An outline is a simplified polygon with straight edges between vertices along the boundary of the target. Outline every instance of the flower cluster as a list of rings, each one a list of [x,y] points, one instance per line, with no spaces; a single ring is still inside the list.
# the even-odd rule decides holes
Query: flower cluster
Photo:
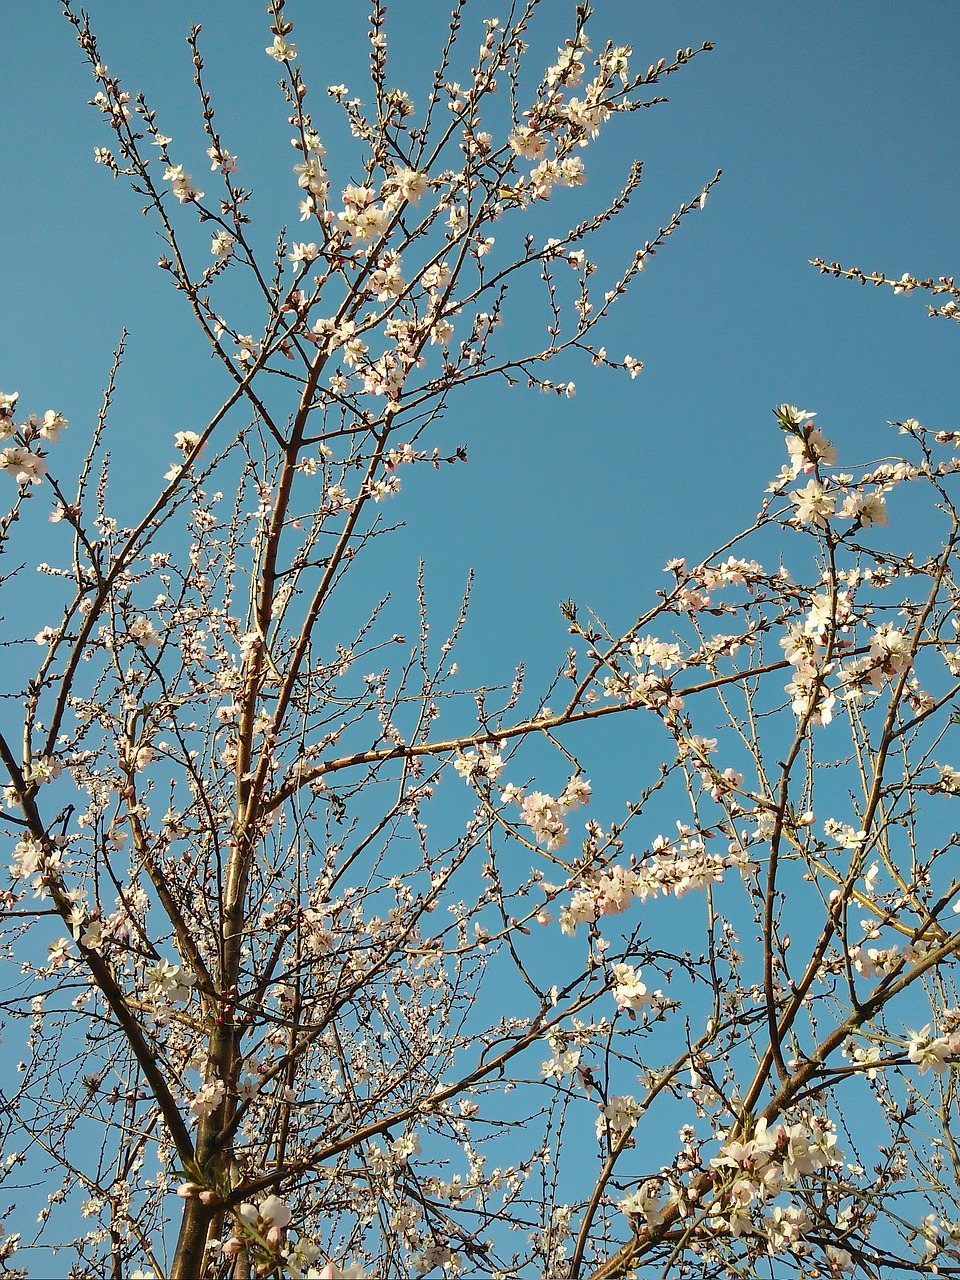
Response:
[[[719,1152],[709,1163],[718,1176],[709,1208],[711,1219],[717,1227],[737,1237],[756,1231],[755,1214],[761,1206],[804,1178],[823,1170],[842,1165],[842,1157],[836,1146],[836,1128],[830,1121],[813,1115],[809,1120],[770,1127],[764,1118],[758,1120],[749,1138],[720,1136],[722,1144]],[[784,1245],[796,1250],[803,1224],[803,1218],[781,1213],[776,1219],[772,1240],[775,1249]]]
[[[0,450],[0,468],[8,473],[19,486],[40,484],[47,471],[46,456],[42,449],[42,445],[56,443],[68,425],[67,419],[57,410],[47,410],[42,417],[32,414],[19,424],[14,421],[15,407],[19,398],[19,392],[0,393],[0,441],[13,438],[15,443]]]
[[[504,762],[500,753],[500,744],[482,743],[477,750],[469,750],[458,753],[454,763],[455,770],[464,780],[485,779],[490,782],[495,781],[500,775],[504,767]]]
[[[837,460],[837,450],[812,422],[815,413],[782,404],[776,411],[781,427],[785,432],[789,461],[771,487],[771,491],[779,491],[783,486],[804,473],[813,473],[812,477],[803,487],[793,490],[790,495],[795,510],[793,521],[797,526],[807,525],[827,530],[833,517],[853,521],[856,529],[887,525],[888,513],[885,498],[892,484],[911,475],[911,470],[904,472],[880,467],[871,476],[877,487],[869,492],[864,489],[865,479],[854,487],[851,476],[824,477],[821,471],[833,467]]]
[[[870,690],[879,691],[884,685],[905,675],[910,670],[913,663],[913,647],[910,640],[901,629],[886,622],[874,630],[871,636],[868,652],[862,657],[843,664],[840,671],[840,678],[844,688],[844,697],[848,699],[860,698]]]
[[[563,792],[557,797],[538,791],[526,793],[520,788],[509,783],[503,790],[502,797],[504,803],[516,803],[520,808],[520,818],[532,830],[535,840],[549,851],[560,849],[567,843],[570,832],[565,818],[568,813],[589,802],[591,791],[590,782],[578,775],[571,775]]]
[[[651,995],[646,985],[641,980],[641,971],[626,963],[615,963],[610,967],[613,980],[612,993],[619,1009],[626,1010],[632,1015],[643,1011],[654,1002],[655,997]]]
[[[615,863],[599,871],[588,872],[579,879],[570,901],[560,912],[560,927],[565,934],[573,934],[581,923],[595,923],[602,916],[620,914],[629,908],[635,900],[645,901],[662,896],[681,897],[694,890],[702,890],[723,880],[724,870],[734,862],[733,858],[707,852],[702,839],[694,834],[685,834],[673,843],[659,836],[648,856],[627,866]]]

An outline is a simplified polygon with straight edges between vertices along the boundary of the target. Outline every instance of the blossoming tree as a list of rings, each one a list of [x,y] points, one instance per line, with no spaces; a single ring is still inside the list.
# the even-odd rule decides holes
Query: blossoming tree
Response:
[[[283,0],[272,0],[267,54],[279,71],[297,155],[290,184],[306,229],[266,263],[254,248],[241,160],[217,126],[196,29],[190,39],[216,198],[202,192],[147,101],[129,96],[104,64],[85,16],[66,2],[112,139],[95,158],[134,185],[167,241],[162,263],[223,371],[221,407],[173,435],[178,457],[130,525],[112,517],[107,428],[122,345],[79,476],[56,468],[62,412],[21,414],[14,392],[0,397],[1,465],[10,488],[0,538],[16,546],[48,494],[61,560],[44,566],[55,602],[29,676],[11,662],[0,741],[10,876],[4,891],[6,1053],[23,1059],[3,1090],[4,1187],[44,1183],[38,1225],[11,1209],[0,1248],[4,1273],[118,1277],[787,1275],[960,1273],[953,1067],[960,1045],[952,962],[959,944],[952,702],[958,688],[956,435],[898,423],[908,454],[837,471],[838,450],[808,411],[778,408],[787,458],[750,527],[705,559],[671,561],[665,587],[623,634],[568,601],[569,650],[550,690],[464,688],[452,658],[467,606],[440,647],[431,642],[421,581],[419,635],[405,640],[364,568],[410,473],[465,463],[466,450],[436,445],[437,424],[468,384],[492,377],[572,396],[546,365],[575,355],[634,378],[641,363],[597,345],[613,304],[710,189],[707,184],[599,290],[591,237],[622,212],[641,179],[638,166],[615,201],[540,235],[562,191],[584,183],[590,143],[695,56],[689,48],[638,73],[628,48],[589,42],[586,4],[539,84],[528,84],[524,40],[536,0],[486,24],[469,78],[449,78],[463,38],[461,3],[424,104],[387,87],[384,8],[373,4],[369,101],[332,86],[355,148],[353,181],[334,187]],[[610,715],[644,718],[663,762],[618,811],[584,819],[592,788],[576,753]],[[533,276],[547,297],[547,340],[511,348],[504,337],[518,285]],[[240,333],[220,298],[237,277],[260,303],[259,331]],[[954,284],[902,278],[898,288],[947,293],[953,315]],[[24,641],[9,610],[4,643]],[[532,229],[505,254],[516,224]]]

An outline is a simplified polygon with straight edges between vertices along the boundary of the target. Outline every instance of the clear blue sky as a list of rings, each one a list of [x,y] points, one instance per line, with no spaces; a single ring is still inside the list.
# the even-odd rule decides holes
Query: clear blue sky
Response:
[[[948,274],[957,267],[958,115],[954,93],[960,54],[960,11],[953,2],[783,5],[705,2],[678,4],[596,0],[592,40],[633,44],[637,66],[710,38],[717,47],[667,82],[668,104],[635,114],[591,151],[589,186],[549,202],[561,228],[590,201],[616,190],[633,155],[645,160],[645,183],[613,236],[600,246],[601,261],[622,260],[720,167],[725,175],[704,210],[688,220],[599,337],[615,356],[629,350],[647,366],[636,381],[572,361],[557,371],[579,385],[572,402],[485,384],[448,416],[442,442],[470,444],[470,466],[423,476],[390,511],[409,524],[384,567],[395,595],[411,604],[416,558],[423,553],[437,632],[451,620],[469,566],[478,570],[473,615],[460,658],[472,681],[506,681],[520,658],[535,675],[556,669],[567,640],[556,602],[571,595],[618,626],[628,624],[662,582],[662,565],[674,554],[696,559],[748,520],[784,457],[770,407],[784,400],[818,410],[821,423],[849,461],[883,453],[894,444],[884,421],[912,416],[933,427],[956,427],[955,325],[926,319],[922,301],[821,277],[806,261],[816,255],[898,274]],[[81,449],[121,327],[132,332],[114,420],[117,460],[134,466],[128,497],[134,506],[142,469],[165,470],[174,430],[195,428],[223,383],[155,261],[163,247],[133,194],[93,162],[93,146],[109,144],[82,57],[54,3],[10,7],[5,17],[9,49],[0,148],[7,185],[0,212],[6,306],[1,388],[19,388],[23,410],[59,407],[74,423],[59,451]],[[163,6],[91,0],[89,7],[105,60],[131,91],[143,90],[196,179],[208,173],[184,34],[201,21],[208,79],[225,145],[239,153],[263,244],[269,245],[284,220],[298,228],[286,113],[265,48],[266,18],[261,0],[169,0]],[[289,10],[316,111],[325,84],[342,81],[364,94],[366,5],[292,2]],[[398,0],[390,7],[392,79],[422,101],[428,62],[445,29],[440,0]],[[573,4],[545,0],[532,37],[531,65],[544,66],[569,28]],[[498,7],[468,6],[465,56],[473,56],[481,21]],[[350,166],[349,140],[331,127],[324,132],[332,162]]]
[[[717,48],[668,82],[669,103],[625,121],[611,146],[596,150],[586,198],[612,190],[633,153],[645,159],[645,184],[618,230],[619,245],[642,241],[720,166],[725,174],[703,214],[689,220],[602,335],[612,354],[630,350],[647,365],[637,381],[569,365],[580,392],[569,404],[522,391],[474,396],[446,437],[469,442],[472,464],[432,485],[411,520],[410,556],[424,548],[438,599],[477,567],[476,623],[501,675],[512,658],[557,652],[563,640],[555,602],[571,594],[617,621],[629,619],[672,554],[696,556],[752,515],[760,490],[782,461],[769,407],[784,400],[814,408],[846,457],[880,453],[888,446],[884,420],[913,415],[929,425],[955,427],[955,335],[951,324],[925,320],[921,302],[822,278],[806,262],[815,255],[896,273],[949,273],[957,266],[956,210],[958,206],[956,68],[960,59],[960,11],[952,2],[774,5],[753,2],[661,4],[597,0],[593,37],[632,43],[638,66],[709,37]],[[4,15],[8,49],[0,142],[6,191],[0,210],[6,313],[2,385],[21,389],[21,408],[61,407],[75,425],[74,445],[95,409],[113,345],[124,324],[133,335],[116,418],[141,458],[167,464],[171,432],[194,425],[194,404],[213,401],[212,368],[155,264],[161,246],[133,195],[92,162],[93,146],[108,143],[83,61],[56,3],[11,6]],[[192,21],[203,22],[208,78],[223,135],[253,179],[265,242],[284,218],[296,224],[288,135],[273,66],[263,53],[266,20],[262,0],[168,0],[162,5],[89,0],[103,56],[131,90],[143,89],[197,178],[206,171],[184,36]],[[303,65],[317,97],[325,83],[343,80],[362,95],[366,5],[355,0],[336,6],[314,0],[290,5]],[[436,0],[397,0],[390,8],[396,81],[423,100],[424,56],[442,36],[444,5]],[[573,4],[545,0],[533,50],[539,64],[565,33]],[[469,6],[477,25],[498,7]]]
[[[580,389],[572,402],[489,386],[449,413],[443,442],[469,444],[471,464],[412,482],[391,515],[409,522],[382,565],[398,598],[412,602],[416,559],[423,554],[437,632],[453,621],[468,566],[477,568],[474,610],[460,660],[471,681],[508,682],[518,659],[541,678],[556,669],[567,643],[556,602],[569,595],[625,627],[663,583],[662,565],[675,554],[692,560],[750,521],[765,485],[785,459],[770,407],[782,401],[809,407],[849,462],[897,447],[884,421],[914,416],[930,427],[957,429],[956,326],[925,319],[923,301],[822,278],[806,262],[816,255],[898,275],[951,274],[957,267],[960,10],[953,1],[779,4],[743,0],[652,4],[645,0],[595,0],[594,43],[631,43],[638,67],[710,38],[717,47],[667,83],[670,103],[632,117],[595,151],[588,188],[555,205],[561,230],[593,199],[616,190],[633,155],[646,162],[642,190],[600,252],[608,263],[648,238],[721,167],[723,182],[650,267],[600,336],[614,357],[630,351],[647,366],[638,380],[570,362],[557,371]],[[5,8],[7,49],[0,133],[4,194],[0,207],[5,313],[0,390],[20,389],[23,411],[57,407],[72,421],[60,455],[79,457],[121,327],[132,333],[113,420],[126,500],[136,506],[140,476],[159,476],[173,458],[173,432],[198,428],[224,383],[155,262],[163,247],[130,191],[93,163],[93,147],[111,142],[97,111],[84,105],[93,88],[83,59],[53,0]],[[225,146],[238,153],[264,244],[284,220],[298,226],[287,115],[270,61],[263,0],[87,0],[104,58],[132,93],[142,89],[196,180],[209,176],[184,37],[192,22],[203,23],[208,82]],[[290,0],[288,14],[312,91],[339,80],[364,95],[366,6],[358,0]],[[421,102],[446,11],[438,0],[395,0],[390,9],[397,83]],[[604,737],[589,766],[597,795],[621,796],[642,771],[627,751],[631,732],[619,727]],[[545,0],[531,55],[539,70],[569,29],[573,3]],[[468,7],[466,49],[473,54],[482,18],[506,11],[500,0]],[[342,134],[324,132],[331,158],[348,166]],[[39,594],[23,610],[49,623]]]

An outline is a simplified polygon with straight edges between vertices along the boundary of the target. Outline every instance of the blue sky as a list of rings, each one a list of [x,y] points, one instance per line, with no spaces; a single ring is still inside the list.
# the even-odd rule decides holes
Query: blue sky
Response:
[[[813,409],[847,463],[881,455],[898,444],[884,422],[913,415],[931,427],[955,428],[955,326],[926,319],[922,300],[821,277],[807,262],[814,255],[896,275],[950,273],[956,264],[958,114],[951,94],[960,47],[960,12],[950,3],[774,6],[761,3],[654,4],[596,0],[592,40],[633,44],[638,67],[709,38],[717,47],[665,83],[670,102],[622,121],[590,151],[589,185],[548,202],[560,229],[620,186],[632,157],[644,159],[644,183],[629,209],[597,249],[602,264],[621,262],[721,167],[725,173],[703,212],[689,218],[598,335],[615,357],[629,351],[646,363],[636,381],[571,359],[554,374],[578,382],[573,401],[482,383],[448,413],[440,443],[469,445],[470,465],[412,476],[390,514],[408,524],[386,553],[370,591],[392,590],[400,610],[412,614],[417,558],[423,555],[436,635],[452,623],[469,568],[477,570],[471,620],[459,656],[468,682],[507,683],[522,660],[537,688],[558,668],[568,639],[556,603],[567,596],[593,608],[615,628],[629,625],[663,583],[662,566],[675,554],[695,560],[750,521],[784,451],[770,408],[783,400]],[[163,247],[134,194],[93,163],[93,147],[109,142],[72,29],[50,5],[14,7],[6,17],[10,46],[21,51],[8,68],[0,148],[11,195],[0,206],[7,318],[2,387],[20,389],[22,410],[58,407],[73,424],[58,452],[78,459],[121,328],[131,334],[113,419],[116,474],[132,480],[113,494],[131,512],[172,459],[171,434],[200,425],[224,387],[184,308],[154,264]],[[193,22],[202,22],[207,79],[225,144],[239,154],[262,245],[270,247],[282,222],[299,227],[285,110],[265,48],[267,22],[260,0],[172,0],[163,7],[90,0],[102,56],[131,92],[142,90],[196,179],[208,173],[184,36]],[[292,3],[288,12],[334,168],[350,174],[351,141],[324,102],[323,86],[340,81],[364,95],[366,6]],[[391,7],[391,79],[421,101],[447,12],[440,0],[397,0]],[[531,34],[530,66],[539,74],[568,30],[573,5],[546,0]],[[597,757],[614,795],[622,795],[623,750],[610,744]],[[23,601],[28,635],[50,620],[40,591]],[[464,56],[472,57],[487,7],[468,6]],[[534,299],[530,323],[544,324]]]
[[[717,48],[668,81],[669,103],[631,117],[595,150],[588,188],[550,204],[561,229],[621,182],[634,155],[646,162],[641,192],[599,251],[606,264],[628,255],[722,167],[723,181],[650,266],[599,338],[616,358],[628,351],[646,363],[638,380],[570,361],[556,372],[579,386],[572,402],[484,385],[447,415],[443,443],[468,443],[470,464],[411,481],[394,515],[408,524],[377,566],[405,610],[413,603],[417,557],[422,555],[437,634],[452,622],[469,567],[478,573],[473,609],[460,660],[469,681],[509,682],[515,662],[525,661],[535,682],[557,670],[568,639],[556,603],[569,595],[624,627],[648,604],[670,556],[697,559],[752,519],[764,487],[785,459],[770,407],[784,400],[814,409],[844,461],[880,456],[898,445],[884,421],[914,416],[930,427],[957,429],[954,325],[925,319],[923,301],[822,278],[807,262],[815,256],[899,274],[950,274],[957,266],[956,68],[960,61],[960,12],[953,3],[773,4],[595,0],[594,43],[631,43],[639,66],[709,38]],[[93,90],[84,62],[55,3],[14,6],[4,15],[8,48],[0,146],[7,193],[0,205],[6,314],[0,389],[19,389],[24,411],[58,407],[72,422],[60,456],[80,457],[121,328],[132,333],[113,420],[123,502],[134,509],[172,460],[173,431],[199,428],[224,385],[155,260],[162,246],[131,192],[93,163],[93,147],[110,143],[98,113],[84,104]],[[264,244],[283,221],[298,226],[287,113],[276,88],[262,0],[168,0],[164,5],[88,0],[102,55],[131,91],[143,90],[197,180],[208,174],[184,36],[192,21],[203,23],[208,79],[225,145],[238,153]],[[315,92],[337,80],[364,94],[366,4],[292,0],[289,9],[307,78]],[[446,10],[435,0],[396,0],[390,10],[397,84],[421,101]],[[641,773],[635,731],[617,727],[593,755],[595,790],[614,796]],[[567,32],[574,5],[545,0],[530,56],[539,71]],[[468,7],[466,48],[473,53],[483,18],[506,10],[499,2]],[[23,601],[27,633],[49,621],[38,589]],[[342,134],[324,134],[332,160],[350,168]]]
[[[634,154],[645,160],[644,186],[617,230],[617,248],[641,242],[720,167],[725,174],[702,215],[690,219],[601,334],[613,354],[628,350],[646,362],[637,381],[571,364],[562,373],[578,382],[572,402],[491,388],[462,407],[447,438],[470,443],[471,465],[443,476],[406,517],[410,555],[424,551],[437,599],[448,598],[471,564],[478,570],[474,634],[495,665],[557,652],[563,640],[555,602],[571,594],[616,621],[629,619],[673,553],[696,557],[749,518],[782,457],[769,407],[784,400],[815,409],[847,458],[879,454],[890,447],[884,421],[911,415],[930,425],[955,426],[953,326],[924,319],[922,302],[819,277],[806,260],[816,255],[895,273],[948,274],[955,266],[958,116],[952,94],[960,45],[960,13],[952,3],[772,6],[762,3],[653,4],[598,0],[592,31],[633,45],[637,65],[711,38],[717,47],[667,83],[670,103],[630,117],[609,145],[591,153],[591,182],[557,214],[613,188]],[[19,51],[7,67],[0,146],[9,192],[0,209],[7,319],[2,384],[20,388],[22,408],[62,407],[81,433],[93,414],[121,326],[131,329],[130,354],[117,403],[117,422],[140,462],[168,463],[169,439],[219,393],[206,355],[155,262],[160,246],[134,195],[92,163],[93,146],[107,142],[79,51],[55,4],[16,6],[5,16],[9,46]],[[266,20],[260,0],[173,0],[161,6],[90,0],[104,58],[131,90],[143,89],[198,176],[205,171],[184,33],[200,21],[219,126],[251,176],[266,243],[282,220],[296,221],[284,111],[264,49]],[[363,94],[365,5],[291,4],[303,64],[315,92],[334,79]],[[436,0],[398,0],[391,7],[395,77],[416,99],[446,11]],[[541,66],[565,32],[573,5],[546,0],[533,36],[532,63]],[[477,29],[490,7],[470,6]]]

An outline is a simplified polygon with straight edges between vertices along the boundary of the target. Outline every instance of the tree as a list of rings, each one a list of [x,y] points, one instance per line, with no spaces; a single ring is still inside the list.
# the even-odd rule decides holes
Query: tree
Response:
[[[258,254],[241,166],[218,127],[195,28],[189,37],[217,198],[202,193],[146,100],[129,96],[104,64],[86,17],[65,0],[114,140],[96,158],[132,183],[167,241],[161,261],[224,373],[225,397],[210,419],[175,432],[178,458],[132,524],[112,517],[108,431],[121,343],[80,475],[56,471],[62,413],[19,415],[16,394],[4,394],[1,464],[15,487],[1,537],[20,546],[49,493],[61,560],[45,568],[59,595],[36,668],[15,693],[23,724],[0,735],[12,867],[3,918],[12,970],[3,1006],[21,1063],[4,1107],[7,1182],[40,1178],[51,1188],[36,1241],[18,1227],[0,1245],[7,1276],[51,1247],[70,1276],[619,1275],[959,1273],[953,1071],[960,1035],[951,982],[960,889],[949,813],[960,779],[949,758],[957,686],[955,435],[897,423],[911,454],[837,472],[838,452],[804,409],[777,408],[787,459],[750,527],[695,564],[671,561],[669,585],[623,633],[567,601],[568,651],[548,691],[461,685],[453,658],[469,599],[442,645],[431,640],[422,575],[413,642],[395,629],[389,591],[369,570],[408,475],[465,463],[466,448],[437,445],[439,422],[469,384],[492,377],[569,397],[575,385],[545,377],[574,354],[636,377],[638,359],[613,360],[597,342],[614,303],[710,190],[709,182],[601,288],[591,239],[624,211],[641,178],[636,165],[618,198],[568,227],[544,216],[585,174],[583,148],[696,56],[690,48],[637,74],[628,48],[590,44],[586,4],[539,86],[527,83],[524,41],[536,4],[485,25],[477,65],[457,84],[463,6],[458,4],[425,109],[387,85],[384,8],[373,6],[369,104],[330,88],[357,145],[350,182],[333,185],[283,0],[272,0],[269,45],[290,114],[304,239]],[[578,745],[610,717],[642,717],[663,742],[662,764],[615,813],[599,813],[573,834],[592,793]],[[510,330],[518,284],[539,278],[549,309],[545,344]],[[257,333],[238,332],[227,307],[238,276],[261,310]],[[925,288],[958,299],[953,282],[901,279],[899,289]]]

